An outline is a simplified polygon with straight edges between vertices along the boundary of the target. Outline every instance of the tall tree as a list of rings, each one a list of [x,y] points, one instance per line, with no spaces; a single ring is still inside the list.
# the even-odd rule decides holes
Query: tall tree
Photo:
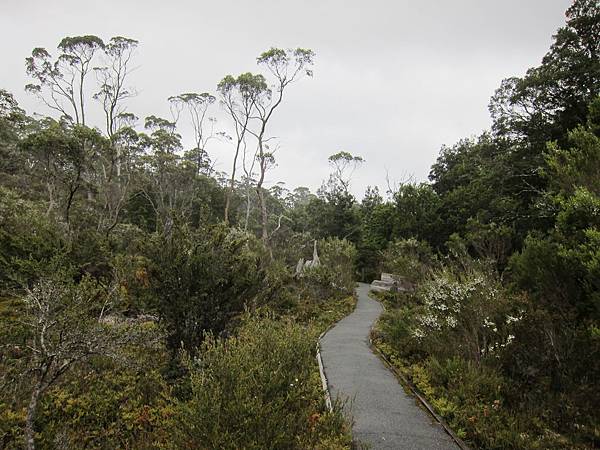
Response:
[[[348,152],[344,151],[341,151],[328,157],[328,161],[333,170],[329,179],[329,189],[339,189],[345,193],[349,193],[351,179],[354,172],[365,160],[360,156],[354,156]]]
[[[315,54],[312,50],[299,48],[289,49],[271,48],[260,55],[257,59],[257,63],[267,69],[275,79],[273,89],[263,91],[256,101],[257,119],[259,123],[258,129],[251,133],[258,139],[257,156],[259,164],[259,176],[256,187],[261,211],[262,233],[263,242],[268,246],[268,214],[263,186],[266,172],[274,160],[273,155],[268,148],[267,127],[275,111],[282,102],[284,94],[289,85],[303,75],[312,76],[313,72],[310,68],[313,64]]]
[[[235,185],[235,180],[238,160],[242,147],[244,146],[250,120],[257,106],[257,101],[268,88],[264,77],[260,74],[256,75],[249,73],[243,73],[236,78],[230,75],[228,75],[222,79],[217,88],[220,95],[221,103],[233,120],[235,133],[235,149],[230,180],[226,200],[224,215],[225,222],[229,222],[229,213],[231,201]]]
[[[508,173],[500,174],[499,182],[510,181],[518,204],[515,209],[522,219],[518,227],[522,229],[532,227],[546,229],[552,225],[552,221],[545,217],[546,213],[536,208],[547,185],[547,180],[543,175],[546,163],[543,155],[547,141],[556,140],[560,146],[567,143],[569,130],[585,123],[588,105],[600,92],[600,5],[597,0],[575,0],[566,13],[567,23],[557,31],[552,44],[539,66],[530,68],[524,76],[505,79],[492,98],[490,106],[493,122],[493,130],[503,154],[501,158]]]
[[[86,125],[85,102],[85,84],[86,78],[92,69],[92,62],[97,51],[103,49],[105,45],[99,37],[91,35],[86,36],[64,37],[57,47],[61,54],[55,59],[43,48],[35,48],[32,52],[32,56],[26,59],[26,68],[28,75],[36,80],[38,84],[27,84],[26,90],[36,95],[50,108],[58,112],[72,122],[76,124]]]
[[[492,98],[490,108],[494,122],[494,130],[499,134],[518,139],[524,138],[530,143],[544,145],[548,139],[566,139],[567,131],[584,122],[587,116],[587,106],[600,92],[600,5],[597,0],[575,0],[566,13],[567,21],[565,26],[560,28],[554,38],[554,42],[540,65],[529,69],[523,78],[514,77],[505,80]]]
[[[193,128],[195,143],[195,148],[191,151],[189,155],[196,165],[196,170],[198,174],[204,172],[210,175],[211,167],[210,158],[206,150],[206,145],[214,136],[214,128],[215,118],[207,116],[210,106],[215,102],[216,98],[212,95],[208,93],[184,93],[177,96],[173,96],[168,99],[171,104],[173,114],[176,122],[178,121],[180,114],[183,110],[187,110],[190,122]]]
[[[126,86],[126,82],[131,70],[131,65],[133,56],[138,45],[138,41],[125,37],[117,36],[112,38],[104,48],[105,57],[102,66],[94,68],[100,85],[98,92],[94,94],[94,98],[100,101],[104,110],[106,125],[106,132],[109,138],[113,137],[124,123],[120,118],[126,113],[123,102],[135,94],[135,89]]]
[[[186,166],[180,164],[181,157],[177,153],[182,149],[181,137],[177,132],[175,123],[166,119],[154,116],[150,116],[145,119],[145,128],[150,131],[150,135],[142,134],[140,138],[140,144],[147,152],[144,161],[147,166],[142,192],[152,206],[156,216],[156,229],[168,232],[172,227],[175,213],[188,214],[194,196],[190,195],[189,185],[193,174],[190,170],[186,170]]]

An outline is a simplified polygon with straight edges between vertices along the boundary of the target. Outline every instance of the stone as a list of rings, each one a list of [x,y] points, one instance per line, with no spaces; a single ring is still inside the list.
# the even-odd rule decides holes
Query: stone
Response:
[[[382,290],[396,292],[412,292],[415,288],[414,284],[407,280],[406,278],[399,275],[387,273],[382,273],[380,280],[375,280],[370,284],[374,290]]]

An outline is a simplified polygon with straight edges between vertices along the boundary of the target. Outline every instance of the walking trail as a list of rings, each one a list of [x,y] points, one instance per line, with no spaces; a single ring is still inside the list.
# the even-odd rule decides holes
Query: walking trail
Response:
[[[353,430],[355,439],[362,443],[368,444],[373,449],[397,449],[418,450],[457,449],[459,448],[439,424],[417,405],[415,398],[407,394],[394,376],[371,350],[369,346],[370,329],[381,313],[382,305],[368,296],[370,285],[360,283],[357,289],[358,301],[355,311],[342,320],[321,339],[321,356],[331,396],[349,399],[354,423]]]

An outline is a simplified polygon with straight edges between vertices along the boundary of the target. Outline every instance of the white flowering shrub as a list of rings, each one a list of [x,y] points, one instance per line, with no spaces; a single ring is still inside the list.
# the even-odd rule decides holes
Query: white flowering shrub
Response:
[[[521,316],[517,299],[502,288],[498,275],[489,265],[462,256],[437,269],[433,269],[427,277],[423,279],[414,294],[403,294],[397,303],[399,307],[387,311],[381,323],[381,330],[404,358],[416,361],[428,356],[440,358],[451,358],[457,356],[479,364],[483,358],[490,357],[496,358],[500,356],[503,349],[514,341],[514,328]]]
[[[417,292],[417,296],[421,303],[411,328],[411,337],[424,345],[428,352],[435,355],[446,356],[458,355],[477,362],[488,355],[497,354],[498,350],[509,344],[514,338],[510,331],[513,324],[519,320],[519,314],[515,311],[517,307],[505,290],[501,287],[499,279],[493,270],[481,263],[471,261],[467,267],[462,263],[460,268],[450,265],[432,273],[431,277],[422,283]]]

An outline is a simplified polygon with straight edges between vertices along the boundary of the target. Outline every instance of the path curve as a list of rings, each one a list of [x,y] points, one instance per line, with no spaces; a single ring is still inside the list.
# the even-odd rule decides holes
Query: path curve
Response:
[[[394,376],[371,350],[369,346],[369,338],[370,330],[382,311],[382,305],[368,296],[370,285],[360,283],[357,289],[358,301],[355,311],[342,320],[322,337],[320,346],[325,375],[332,398],[347,398],[351,400],[351,413],[354,420],[353,431],[356,440],[370,445],[372,449],[440,450],[459,449],[439,423],[417,405],[415,398],[407,394]]]

